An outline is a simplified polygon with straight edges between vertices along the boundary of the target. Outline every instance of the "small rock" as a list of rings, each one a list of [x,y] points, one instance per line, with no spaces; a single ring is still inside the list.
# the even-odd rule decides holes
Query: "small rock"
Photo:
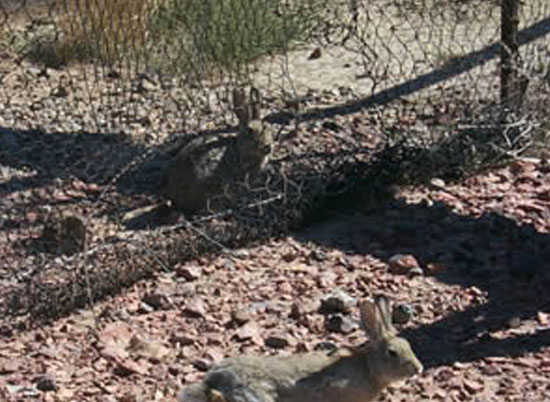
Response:
[[[536,166],[532,161],[518,160],[512,161],[509,168],[513,175],[521,175],[535,171],[537,167]]]
[[[540,325],[545,326],[549,326],[550,324],[550,314],[540,311],[537,314],[537,319]]]
[[[225,344],[225,334],[222,332],[213,332],[204,334],[202,334],[201,338],[206,339],[206,344],[210,346],[221,346]]]
[[[181,346],[187,346],[191,345],[195,343],[196,339],[195,337],[187,333],[178,334],[180,333],[176,334],[172,334],[170,341],[172,343],[176,343],[180,345]]]
[[[445,181],[439,178],[434,178],[430,180],[430,184],[434,187],[438,189],[445,189],[446,185]]]
[[[31,224],[35,223],[38,217],[37,213],[33,211],[28,211],[25,215],[26,218],[29,223]],[[0,167],[1,169],[1,165]]]
[[[463,381],[464,389],[470,394],[474,394],[478,393],[484,389],[484,385],[482,382],[469,380],[470,379],[463,379]]]
[[[418,268],[419,266],[418,262],[414,256],[409,254],[405,255],[401,254],[397,254],[392,256],[388,261],[389,268],[391,272],[398,274],[404,274],[408,272],[414,268]]]
[[[155,83],[150,80],[150,79],[143,77],[139,82],[137,88],[136,88],[138,92],[151,92],[155,91],[159,89],[159,86]]]
[[[140,302],[139,304],[138,311],[139,314],[149,314],[154,312],[155,310],[156,309],[152,306],[144,302]]]
[[[222,351],[218,348],[213,348],[211,347],[205,354],[205,358],[212,362],[218,362],[222,360],[224,356]]]
[[[299,342],[296,344],[295,351],[297,353],[306,353],[311,351],[312,350],[309,343],[305,342]]]
[[[297,301],[292,305],[290,314],[290,318],[298,319],[308,314],[314,313],[320,309],[320,303],[317,301],[308,301],[310,302]]]
[[[318,59],[322,56],[322,51],[320,47],[317,47],[311,52],[308,58],[309,60],[313,60]]]
[[[231,318],[232,322],[233,322],[239,326],[241,326],[245,324],[251,320],[251,314],[249,310],[245,309],[238,309],[240,310],[235,310],[231,312]]]
[[[424,275],[424,271],[419,267],[413,267],[408,271],[408,275],[411,277],[419,276],[423,276]]]
[[[246,259],[250,258],[250,253],[248,250],[244,249],[239,249],[237,250],[233,250],[231,253],[232,256],[236,258],[242,259]]]
[[[288,339],[283,335],[272,335],[268,337],[264,340],[264,344],[268,347],[276,349],[281,349],[286,347],[290,344],[289,343]]]
[[[238,341],[244,341],[249,340],[255,338],[259,336],[261,330],[257,323],[253,322],[255,321],[250,321],[238,329],[235,335]]]
[[[334,287],[334,285],[338,277],[339,276],[335,273],[331,271],[326,271],[319,275],[315,278],[318,286],[320,288],[327,288]]]
[[[205,358],[200,358],[202,359],[197,359],[192,362],[193,366],[197,369],[204,372],[208,371],[213,364],[214,363],[210,360]]]
[[[184,267],[179,267],[176,271],[177,275],[182,277],[188,281],[194,281],[200,278],[202,271],[201,267],[195,266],[182,266]]]
[[[170,353],[170,349],[165,346],[162,342],[156,340],[150,339],[143,339],[137,335],[133,335],[126,350],[137,356],[147,359],[151,362],[158,363]]]
[[[412,307],[407,303],[399,303],[393,307],[392,316],[392,321],[396,324],[403,325],[410,321],[412,317],[413,313]]]
[[[168,296],[164,294],[157,292],[147,294],[143,297],[142,302],[152,307],[156,310],[167,310],[171,308],[173,304]]]
[[[52,96],[62,98],[67,97],[69,94],[67,88],[61,85],[59,85],[59,86],[53,89],[51,93]]]
[[[327,314],[346,313],[350,312],[356,303],[356,299],[351,296],[345,292],[340,290],[336,290],[324,299],[321,301],[321,305],[319,309],[319,313],[323,314]]]
[[[317,350],[322,350],[333,351],[337,349],[337,347],[333,342],[327,341],[323,341],[315,345],[314,350],[319,351]]]
[[[178,295],[180,295],[187,298],[193,297],[196,293],[196,285],[193,283],[186,282],[179,286],[178,291]]]
[[[23,385],[11,384],[7,383],[3,386],[9,395],[16,396],[14,395],[22,396],[22,395],[27,398],[34,397],[38,397],[38,392],[33,388]],[[0,396],[4,396],[1,393]]]
[[[345,334],[350,333],[354,331],[358,328],[358,324],[354,321],[344,316],[337,314],[338,315],[333,315],[327,318],[325,322],[325,329],[330,332],[341,333]]]
[[[327,256],[325,252],[321,250],[315,249],[310,253],[309,258],[311,260],[317,261],[318,262],[322,262],[326,260],[327,258]]]
[[[58,387],[53,378],[47,375],[43,375],[35,379],[36,387],[39,390],[44,392],[57,390]]]
[[[479,297],[483,296],[483,291],[479,288],[475,286],[470,286],[470,287],[466,289],[466,292],[471,295],[475,297]]]
[[[440,263],[432,263],[434,262],[426,264],[426,270],[429,275],[436,275],[444,271],[445,271],[446,268],[444,264]]]
[[[277,287],[278,293],[283,294],[292,294],[293,292],[293,287],[290,283],[286,282],[281,282]]]
[[[520,327],[521,325],[521,321],[519,317],[515,316],[515,317],[510,318],[507,323],[508,328],[514,329]]]
[[[0,361],[0,375],[4,375],[9,374],[16,372],[20,370],[20,365],[18,361],[14,359],[9,359],[7,358]]]
[[[43,75],[43,71],[47,69],[43,68],[40,68],[32,66],[28,66],[26,70],[29,74],[34,76],[39,77],[42,75]]]
[[[205,316],[206,312],[206,307],[203,301],[197,298],[194,298],[187,303],[184,309],[184,314],[190,317],[195,318],[200,318]]]
[[[295,251],[293,250],[294,251],[289,251],[282,255],[282,260],[288,263],[292,262],[293,261],[297,258],[297,255]]]

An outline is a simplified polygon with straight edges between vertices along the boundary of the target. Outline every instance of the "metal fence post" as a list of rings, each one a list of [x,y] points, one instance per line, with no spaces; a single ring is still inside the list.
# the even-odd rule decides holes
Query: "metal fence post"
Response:
[[[521,97],[520,91],[519,74],[518,68],[520,59],[519,52],[518,36],[519,16],[519,0],[502,0],[501,5],[501,99],[502,105],[506,107],[512,107]]]

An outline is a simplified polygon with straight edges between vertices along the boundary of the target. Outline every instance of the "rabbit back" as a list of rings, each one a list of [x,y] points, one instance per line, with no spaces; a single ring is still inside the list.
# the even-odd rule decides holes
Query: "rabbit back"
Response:
[[[334,366],[334,362],[339,362],[342,357],[341,352],[331,353],[324,351],[317,351],[305,354],[282,357],[243,356],[224,360],[209,371],[203,383],[207,390],[206,394],[213,391],[218,395],[223,395],[223,402],[319,402],[339,400],[348,401],[350,399],[325,399],[328,394],[332,398],[344,394],[340,386],[346,385],[346,395],[350,394],[349,383],[341,383],[341,370],[348,370],[350,375],[362,376],[356,373],[357,369],[355,365],[344,362]],[[356,394],[364,397],[365,391]]]
[[[183,147],[178,153],[168,168],[167,177],[167,191],[169,197],[177,208],[194,212],[205,207],[208,199],[214,195],[221,192],[224,184],[236,180],[239,174],[238,157],[236,149],[236,138],[228,136],[209,135],[196,138]]]

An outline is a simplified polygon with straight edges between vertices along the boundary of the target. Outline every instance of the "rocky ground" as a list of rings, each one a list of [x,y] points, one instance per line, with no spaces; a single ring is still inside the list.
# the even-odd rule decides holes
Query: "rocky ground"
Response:
[[[396,303],[411,307],[414,316],[402,329],[426,367],[425,373],[385,392],[382,401],[549,401],[550,381],[550,301],[547,290],[550,283],[550,274],[547,268],[550,194],[549,165],[542,160],[525,160],[452,185],[436,179],[428,187],[395,189],[394,197],[370,206],[360,199],[329,211],[330,218],[285,237],[269,239],[251,247],[212,257],[206,257],[175,266],[171,272],[158,274],[96,305],[41,327],[2,335],[0,355],[0,394],[5,400],[76,401],[171,401],[180,385],[199,380],[210,365],[224,357],[244,353],[289,354],[312,349],[324,341],[339,345],[360,344],[366,340],[358,327],[355,300],[380,293],[390,296]],[[320,308],[328,296],[342,299],[346,308],[328,313]]]
[[[72,209],[92,219],[92,246],[109,244],[121,231],[119,216],[140,207],[153,205],[163,198],[158,192],[162,168],[169,156],[164,149],[154,161],[109,184],[134,160],[168,141],[167,136],[185,127],[211,129],[218,127],[211,117],[199,120],[200,111],[171,101],[185,99],[177,87],[164,87],[144,74],[123,81],[116,71],[42,69],[11,54],[2,54],[0,100],[0,346],[0,399],[8,401],[174,401],[179,387],[201,379],[207,369],[222,358],[244,353],[291,354],[314,349],[329,342],[337,346],[362,344],[366,339],[358,324],[357,300],[384,293],[411,316],[400,327],[426,368],[422,375],[388,389],[379,401],[550,401],[550,274],[546,263],[550,256],[550,163],[543,159],[522,159],[453,184],[434,177],[428,186],[392,188],[391,196],[373,199],[365,194],[326,207],[324,218],[288,235],[260,240],[238,249],[176,263],[82,309],[50,322],[29,321],[12,290],[35,292],[24,287],[30,277],[40,277],[43,285],[79,276],[73,260],[49,254],[38,242],[47,214],[56,209]],[[291,125],[279,124],[277,158],[331,151],[343,143],[373,151],[379,144],[384,125],[409,133],[426,132],[431,124],[448,127],[464,104],[438,108],[437,101],[427,114],[408,112],[415,108],[405,101],[397,106],[361,111],[361,103],[353,103],[355,113],[336,110],[331,117],[312,112],[296,131]],[[362,81],[351,67],[358,63],[347,54],[323,52],[320,58],[309,59],[312,49],[304,49],[291,58],[299,85],[312,80],[312,67],[319,87],[305,92],[304,109],[311,110],[352,101]],[[115,258],[100,249],[98,254],[114,268],[132,256],[117,253]],[[108,134],[124,126],[133,136]],[[340,299],[342,306],[327,311],[326,304]],[[266,99],[266,104],[279,111],[274,99]],[[101,258],[83,259],[93,267]],[[124,227],[124,235],[138,232]]]

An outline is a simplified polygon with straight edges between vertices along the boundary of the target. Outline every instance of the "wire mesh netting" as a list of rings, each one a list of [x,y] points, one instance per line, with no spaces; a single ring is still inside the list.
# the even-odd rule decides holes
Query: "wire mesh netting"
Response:
[[[504,6],[509,2],[478,0],[280,0],[1,0],[0,5],[0,182],[3,261],[0,265],[3,311],[23,318],[59,314],[109,293],[159,269],[171,269],[184,259],[297,227],[328,199],[366,181],[370,187],[397,180],[420,181],[437,174],[458,177],[473,167],[523,150],[546,137],[550,76],[550,6],[546,0],[526,2],[518,8],[517,42],[519,53],[501,42]],[[273,152],[267,168],[255,179],[232,183],[230,191],[219,191],[217,205],[187,219],[166,205],[164,178],[167,166],[184,145],[202,136],[234,136],[239,129],[231,98],[233,88],[259,87],[265,126],[273,133]],[[502,102],[502,60],[507,54],[514,54],[511,72],[519,83]],[[62,236],[81,239],[69,247],[48,247]],[[82,218],[66,218],[67,211]]]

